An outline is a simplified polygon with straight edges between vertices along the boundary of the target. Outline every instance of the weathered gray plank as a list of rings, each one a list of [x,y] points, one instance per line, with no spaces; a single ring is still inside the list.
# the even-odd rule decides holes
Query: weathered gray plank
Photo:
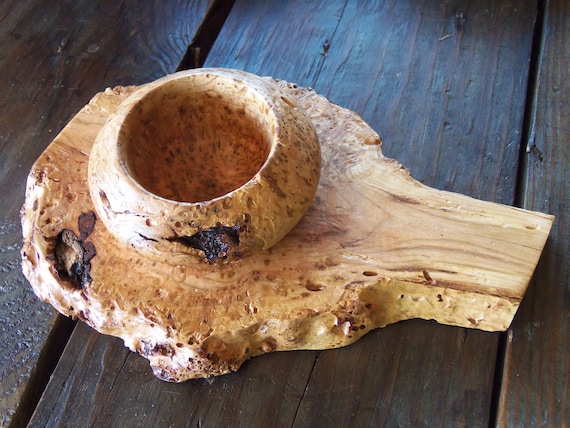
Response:
[[[570,264],[569,260],[570,248],[569,197],[570,171],[568,167],[570,159],[570,85],[568,75],[570,71],[570,4],[562,0],[545,1],[543,29],[537,61],[538,73],[534,93],[525,169],[526,173],[522,196],[524,207],[554,214],[556,218],[550,237],[535,276],[509,333],[507,342],[502,390],[497,425],[506,427],[517,426],[570,426],[570,307]]]
[[[38,356],[53,326],[54,310],[37,300],[22,275],[19,264],[21,239],[19,211],[23,202],[26,176],[33,162],[70,118],[96,93],[116,84],[134,84],[152,80],[175,70],[209,6],[211,1],[128,2],[106,1],[49,2],[38,0],[0,2],[0,141],[0,186],[2,190],[2,205],[0,216],[0,339],[3,344],[0,362],[0,425],[6,425],[13,415],[32,372],[38,363]]]
[[[81,323],[77,327],[32,420],[30,425],[35,427],[54,426],[66,426],[65,421],[74,421],[75,426],[119,426],[123,427],[164,426],[290,426],[313,366],[314,354],[307,352],[298,352],[293,355],[286,353],[276,353],[263,356],[242,367],[239,372],[208,380],[197,380],[179,384],[166,383],[154,377],[145,359],[127,350],[120,339],[103,336]]]
[[[313,87],[336,103],[357,111],[383,137],[385,154],[409,166],[415,178],[431,186],[509,204],[513,203],[527,74],[530,58],[536,2],[527,2],[523,5],[490,1],[479,3],[456,1],[449,2],[379,1],[362,4],[341,1],[313,2],[300,6],[295,2],[261,2],[250,1],[236,4],[205,66],[228,66],[275,77]]]

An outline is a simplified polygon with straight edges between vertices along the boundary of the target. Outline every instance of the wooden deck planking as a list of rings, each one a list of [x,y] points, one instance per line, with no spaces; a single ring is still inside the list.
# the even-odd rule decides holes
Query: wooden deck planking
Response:
[[[506,203],[513,201],[535,6],[455,3],[378,2],[372,5],[340,2],[304,2],[301,16],[298,3],[237,1],[204,65],[239,68],[312,86],[336,102],[356,110],[384,136],[385,153],[403,162],[426,184]],[[216,426],[232,423],[244,425],[303,426],[326,423],[338,425],[464,423],[472,427],[490,424],[495,363],[500,335],[438,325],[432,322],[410,321],[375,331],[351,347],[323,352],[297,352],[272,354],[253,359],[236,373],[209,381],[198,380],[179,385],[166,384],[153,378],[145,360],[124,350],[119,340],[101,336],[81,324],[76,330],[33,419],[33,426],[76,418],[86,423],[173,424]]]
[[[536,63],[537,73],[533,94],[528,137],[528,151],[525,156],[525,179],[522,191],[522,200],[525,208],[548,212],[557,216],[546,247],[532,282],[509,332],[505,356],[501,398],[497,426],[570,426],[570,269],[570,228],[568,199],[570,147],[570,82],[570,5],[562,0],[544,2],[544,15],[539,50]]]
[[[279,353],[265,355],[245,364],[239,372],[208,380],[198,380],[177,384],[163,382],[154,377],[145,359],[127,350],[119,339],[101,335],[83,324],[79,324],[74,332],[64,355],[30,423],[33,427],[56,426],[64,421],[73,421],[81,426],[291,426],[314,362],[313,354],[309,352]]]
[[[517,162],[521,138],[522,108],[524,103],[536,4],[530,1],[520,5],[490,1],[479,3],[461,1],[443,2],[384,2],[375,10],[348,4],[320,72],[321,76],[314,85],[317,90],[328,95],[333,101],[356,111],[382,136],[384,153],[408,166],[415,178],[432,187],[463,193],[478,198],[513,205],[517,174]]]
[[[134,4],[130,2],[103,1],[96,4],[86,1],[50,4],[37,0],[3,1],[0,5],[0,88],[3,94],[0,103],[0,179],[3,191],[0,218],[0,300],[2,304],[0,336],[4,351],[0,360],[0,427],[13,420],[16,425],[29,409],[50,373],[50,367],[57,361],[61,339],[66,340],[69,323],[63,322],[54,323],[55,311],[35,297],[22,275],[19,262],[21,242],[19,211],[23,202],[26,177],[33,162],[74,114],[97,92],[114,85],[142,83],[175,71],[212,1],[185,2],[177,1]],[[39,360],[40,352],[47,342],[51,348],[42,354],[46,359]],[[19,414],[15,416],[16,407],[24,398]],[[50,338],[51,329],[63,327]]]

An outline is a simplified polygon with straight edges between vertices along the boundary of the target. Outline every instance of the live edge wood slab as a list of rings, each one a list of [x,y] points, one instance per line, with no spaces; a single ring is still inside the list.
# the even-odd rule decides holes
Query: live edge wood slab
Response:
[[[372,329],[411,318],[434,319],[440,323],[492,331],[507,330],[524,295],[551,228],[554,217],[425,187],[413,179],[403,165],[382,155],[380,137],[360,117],[310,90],[282,81],[274,81],[310,117],[321,144],[321,175],[314,201],[298,225],[275,246],[226,263],[193,263],[178,255],[166,260],[152,257],[115,238],[96,216],[88,185],[87,172],[93,142],[109,116],[137,87],[117,87],[98,94],[74,117],[35,163],[29,176],[22,220],[24,237],[23,270],[38,296],[62,313],[82,320],[101,332],[122,338],[126,346],[147,358],[158,378],[175,382],[227,373],[237,369],[250,357],[273,351],[303,349],[325,349],[349,345]],[[55,251],[64,231],[83,249],[82,258],[88,266],[86,281],[76,285],[57,274]]]

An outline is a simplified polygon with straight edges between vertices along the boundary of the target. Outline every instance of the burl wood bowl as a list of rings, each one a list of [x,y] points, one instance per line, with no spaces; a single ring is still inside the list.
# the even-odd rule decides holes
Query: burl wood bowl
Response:
[[[117,87],[96,95],[59,134],[34,165],[29,175],[22,217],[24,244],[22,251],[23,270],[37,295],[63,314],[83,320],[98,331],[122,338],[127,347],[148,359],[156,376],[169,382],[216,375],[236,370],[250,357],[278,350],[325,349],[351,344],[372,329],[410,318],[434,319],[445,324],[494,331],[507,329],[530,281],[552,225],[553,217],[428,188],[413,179],[401,164],[382,155],[380,138],[360,117],[310,90],[285,82],[228,69],[201,69],[177,73],[140,87]]]
[[[210,261],[240,258],[253,251],[268,249],[283,238],[298,222],[311,204],[319,181],[321,161],[319,140],[311,120],[289,95],[266,79],[238,71],[212,70],[171,75],[139,89],[115,111],[96,137],[89,160],[88,177],[90,193],[98,216],[116,238],[163,260],[182,253],[188,260],[199,262],[205,257]]]

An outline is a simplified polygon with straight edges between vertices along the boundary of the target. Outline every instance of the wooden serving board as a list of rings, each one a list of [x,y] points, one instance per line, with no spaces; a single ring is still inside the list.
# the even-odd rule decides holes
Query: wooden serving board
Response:
[[[188,264],[183,257],[174,257],[167,263],[152,259],[115,240],[99,220],[87,236],[78,225],[79,216],[93,211],[86,178],[90,150],[96,135],[110,113],[136,88],[115,88],[95,96],[61,132],[34,165],[30,174],[22,220],[24,233],[23,270],[38,295],[63,313],[81,319],[101,332],[123,338],[126,346],[149,359],[155,374],[163,380],[176,381],[222,374],[236,369],[250,357],[272,351],[302,349],[327,349],[351,344],[372,329],[411,318],[436,319],[439,323],[499,332],[508,328],[527,288],[551,228],[553,217],[426,187],[413,179],[403,165],[382,155],[380,137],[354,113],[331,103],[311,90],[283,82],[277,82],[309,113],[321,141],[322,157],[321,180],[312,206],[295,229],[273,248],[225,265]],[[82,290],[58,278],[53,264],[55,241],[63,229],[70,229],[96,249],[96,256],[90,261],[92,282]]]

